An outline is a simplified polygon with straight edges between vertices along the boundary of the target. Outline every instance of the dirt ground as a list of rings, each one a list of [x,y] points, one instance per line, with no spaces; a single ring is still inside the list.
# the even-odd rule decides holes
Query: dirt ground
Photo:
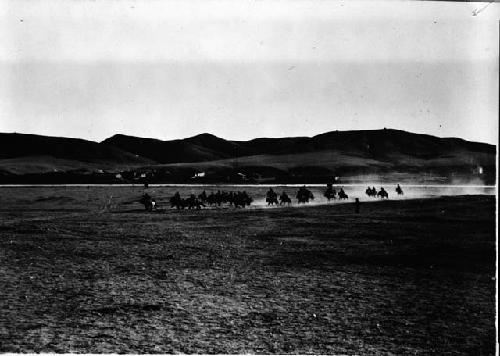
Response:
[[[361,214],[355,214],[353,204],[253,210],[219,209],[146,213],[133,199],[134,192],[113,200],[105,188],[52,190],[1,188],[0,193],[0,352],[171,353],[266,353],[401,355],[494,355],[495,348],[495,196],[463,196],[370,203],[361,203]]]

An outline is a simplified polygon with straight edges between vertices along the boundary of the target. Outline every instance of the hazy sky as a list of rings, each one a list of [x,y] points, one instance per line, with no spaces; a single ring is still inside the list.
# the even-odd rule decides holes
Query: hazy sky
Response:
[[[395,128],[441,136],[453,136],[495,144],[498,139],[498,56],[500,4],[405,1],[376,2],[267,0],[187,1],[128,0],[98,1],[77,0],[65,1],[7,0],[0,3],[0,132],[20,132],[101,140],[117,133],[164,139],[182,138],[205,132],[229,139],[248,139],[256,137],[309,136],[333,130]]]

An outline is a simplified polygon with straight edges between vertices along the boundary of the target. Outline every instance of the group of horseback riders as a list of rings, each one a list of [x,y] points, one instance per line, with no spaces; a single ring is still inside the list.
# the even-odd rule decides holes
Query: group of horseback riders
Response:
[[[382,186],[378,192],[375,187],[369,188],[371,187],[368,187],[365,192],[367,196],[371,197],[375,197],[388,198],[388,193]]]
[[[365,191],[367,196],[372,197],[379,197],[383,199],[384,198],[388,199],[389,195],[387,191],[386,191],[382,186],[378,192],[375,187],[370,188],[369,186]],[[398,184],[395,190],[398,195],[403,195],[404,193],[402,189],[399,184]]]
[[[278,194],[271,188],[266,192],[266,201],[268,206],[277,205],[282,205],[286,204],[287,205],[291,204],[291,199],[284,190],[278,198]],[[300,187],[296,195],[296,200],[297,198],[298,203],[306,203],[314,199],[313,193],[304,186]]]
[[[191,209],[195,208],[199,209],[206,206],[220,206],[223,204],[227,204],[236,208],[250,206],[253,200],[245,191],[239,191],[235,192],[233,191],[227,192],[218,190],[216,193],[212,192],[208,196],[205,190],[197,196],[191,194],[189,198],[185,199],[181,198],[178,192],[170,199],[171,206],[180,209],[186,208]]]
[[[193,194],[186,198],[182,198],[178,191],[170,199],[170,204],[172,208],[181,209],[200,209],[207,206],[220,206],[224,204],[237,208],[250,206],[253,200],[245,191],[229,192],[219,190],[215,193],[211,192],[208,196],[205,190],[197,196]],[[280,196],[270,187],[266,194],[266,202],[268,206],[277,205],[291,204],[291,199],[284,190]],[[338,200],[349,199],[342,186],[338,191],[329,182],[323,195],[329,203],[332,199],[340,199]],[[315,198],[313,194],[305,185],[298,189],[296,197],[298,204],[307,203]],[[144,205],[146,211],[152,211],[158,208],[157,202],[148,193],[144,193],[139,202]],[[368,187],[365,192],[370,197],[375,197],[388,198],[388,193],[382,186],[378,192],[375,187]],[[395,191],[401,196],[404,192],[398,183]]]
[[[328,182],[326,191],[324,193],[324,197],[326,197],[328,202],[333,199],[337,199],[337,196],[339,200],[348,199],[348,195],[345,192],[341,186],[340,191],[339,189],[338,193],[331,183],[329,183]]]
[[[169,201],[172,208],[181,209],[200,209],[207,206],[220,206],[225,203],[237,208],[240,207],[250,206],[253,200],[245,191],[230,192],[220,191],[220,190],[215,193],[213,192],[208,196],[205,190],[197,196],[193,194],[186,198],[182,198],[179,192],[177,192],[171,197]],[[158,205],[155,200],[148,193],[144,193],[139,202],[144,205],[146,211],[151,211],[157,209]]]

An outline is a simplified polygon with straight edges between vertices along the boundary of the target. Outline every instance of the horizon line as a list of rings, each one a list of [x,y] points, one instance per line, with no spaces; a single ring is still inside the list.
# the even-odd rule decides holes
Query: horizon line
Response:
[[[375,131],[382,131],[387,130],[404,132],[419,135],[424,135],[444,139],[459,139],[468,142],[470,142],[491,145],[492,146],[497,146],[497,144],[483,141],[475,141],[455,136],[438,136],[433,134],[409,131],[408,130],[398,129],[387,127],[376,129],[365,129],[343,130],[332,130],[323,132],[315,135],[309,136],[272,136],[255,137],[247,140],[235,139],[228,139],[208,132],[204,132],[187,137],[170,139],[163,139],[151,137],[146,137],[120,133],[116,133],[108,137],[101,141],[89,139],[81,137],[59,136],[34,133],[16,132],[18,131],[10,132],[0,132],[0,134],[9,134],[28,135],[55,138],[61,138],[81,140],[100,144],[113,137],[121,135],[122,136],[132,137],[140,139],[154,140],[164,142],[184,140],[204,135],[209,135],[231,142],[247,142],[260,139],[275,139],[298,138],[312,138],[329,133],[336,132],[352,132]]]

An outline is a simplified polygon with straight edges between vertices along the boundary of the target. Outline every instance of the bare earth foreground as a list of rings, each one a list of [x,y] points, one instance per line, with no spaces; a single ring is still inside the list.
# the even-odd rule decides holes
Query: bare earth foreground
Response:
[[[105,202],[104,188],[54,190],[1,188],[0,193],[0,352],[247,353],[398,354],[455,354],[488,355],[495,353],[495,196],[457,196],[361,204],[361,213],[356,215],[352,204],[252,210],[221,209],[146,213],[128,198],[113,205]]]

